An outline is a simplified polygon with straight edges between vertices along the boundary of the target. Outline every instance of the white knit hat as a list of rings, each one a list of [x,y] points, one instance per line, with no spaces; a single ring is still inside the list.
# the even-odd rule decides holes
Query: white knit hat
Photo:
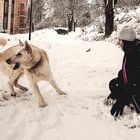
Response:
[[[128,26],[124,26],[120,31],[118,35],[118,39],[120,39],[128,41],[134,41],[136,38],[136,33],[132,27],[127,25]]]

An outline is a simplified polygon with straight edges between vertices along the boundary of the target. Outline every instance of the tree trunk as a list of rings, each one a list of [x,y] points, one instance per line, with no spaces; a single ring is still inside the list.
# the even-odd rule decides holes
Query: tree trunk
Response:
[[[106,4],[105,9],[105,14],[106,18],[105,25],[105,37],[109,37],[107,36],[111,35],[112,32],[114,28],[114,17],[113,4],[112,0],[108,0],[104,3]]]
[[[69,32],[73,31],[74,27],[74,16],[72,11],[72,14],[68,15],[68,30]]]
[[[78,20],[77,18],[74,22],[74,33],[76,29],[76,25]]]
[[[75,10],[74,12],[75,6],[75,0],[69,0],[70,4],[70,14],[68,16],[68,30],[69,32],[74,31],[75,31],[75,25],[76,27],[75,20],[75,16],[74,18],[75,14]]]
[[[114,0],[114,5],[118,3],[118,0]]]

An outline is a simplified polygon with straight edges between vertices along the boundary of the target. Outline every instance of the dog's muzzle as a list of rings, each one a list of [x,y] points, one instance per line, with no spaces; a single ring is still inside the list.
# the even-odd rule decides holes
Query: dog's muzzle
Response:
[[[20,66],[19,62],[18,64],[17,62],[13,68],[13,70],[15,70],[19,68]]]

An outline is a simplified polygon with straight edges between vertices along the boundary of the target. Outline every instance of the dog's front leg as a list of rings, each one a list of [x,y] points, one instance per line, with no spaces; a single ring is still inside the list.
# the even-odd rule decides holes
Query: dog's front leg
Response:
[[[14,81],[11,81],[11,79],[8,83],[11,96],[16,96],[16,93],[13,86],[14,85]]]
[[[34,93],[37,95],[39,101],[39,105],[40,107],[44,107],[47,106],[47,105],[43,97],[40,92],[39,88],[36,82],[34,82],[34,79],[33,79],[31,74],[28,72],[28,77],[29,81]]]
[[[19,70],[13,71],[13,74],[8,78],[10,79],[8,83],[11,94],[11,96],[16,96],[16,91],[14,90],[14,86],[17,87],[22,90],[27,91],[27,88],[22,86],[19,84],[18,83],[19,78],[23,75],[23,72],[20,68]]]
[[[16,96],[16,91],[14,89],[14,84],[18,74],[17,72],[12,72],[14,73],[10,76],[12,77],[9,77],[9,83],[8,81],[9,88],[11,95],[12,96]]]
[[[14,86],[18,88],[23,91],[28,91],[28,88],[27,88],[23,86],[18,83],[19,78],[24,74],[22,72],[20,73],[19,74],[15,80],[14,82]]]

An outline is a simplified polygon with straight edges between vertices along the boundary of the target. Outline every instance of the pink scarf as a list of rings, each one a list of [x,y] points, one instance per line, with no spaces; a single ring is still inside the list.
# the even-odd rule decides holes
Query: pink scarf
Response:
[[[127,78],[125,66],[126,64],[126,57],[124,55],[124,58],[122,66],[122,70],[124,83],[126,85],[128,81]]]

